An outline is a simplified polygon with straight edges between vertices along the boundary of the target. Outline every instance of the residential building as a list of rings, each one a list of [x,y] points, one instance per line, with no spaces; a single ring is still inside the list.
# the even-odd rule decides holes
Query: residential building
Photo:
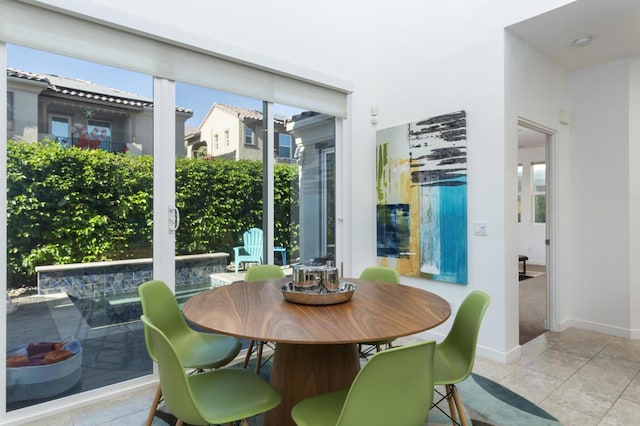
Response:
[[[30,72],[7,68],[7,105],[8,111],[7,138],[28,142],[39,141],[46,139],[56,140],[67,146],[106,150],[112,152],[131,152],[135,154],[150,154],[152,150],[152,128],[153,100],[117,89],[107,87],[88,81],[55,75]],[[176,107],[176,138],[175,151],[177,156],[184,156],[184,122],[194,114],[186,108]]]
[[[264,142],[264,125],[262,112],[246,108],[218,103],[214,103],[204,118],[197,131],[189,134],[185,138],[188,158],[207,156],[217,158],[221,157],[234,160],[245,159],[262,161]],[[275,118],[274,123],[274,155],[277,161],[288,162],[292,160],[295,149],[292,138],[285,130],[285,119]]]
[[[319,218],[315,215],[300,215],[300,259],[306,259],[331,260],[335,259],[336,240],[335,229],[335,184],[335,147],[332,142],[335,138],[335,118],[329,115],[310,112],[305,112],[294,116],[286,122],[286,130],[294,137],[296,155],[295,156],[301,167],[299,180],[300,190],[300,212],[313,211],[319,213]]]

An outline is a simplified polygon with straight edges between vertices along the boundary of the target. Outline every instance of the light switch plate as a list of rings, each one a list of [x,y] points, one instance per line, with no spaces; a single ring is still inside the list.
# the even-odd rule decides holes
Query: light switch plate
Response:
[[[474,221],[474,235],[477,236],[487,236],[488,234],[488,222],[486,221]]]

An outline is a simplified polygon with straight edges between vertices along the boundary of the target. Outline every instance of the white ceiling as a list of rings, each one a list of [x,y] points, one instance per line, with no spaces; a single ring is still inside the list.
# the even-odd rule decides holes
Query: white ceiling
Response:
[[[629,57],[640,57],[640,0],[578,0],[564,6],[513,25],[506,29],[513,34],[566,69],[571,70],[587,67]],[[544,145],[546,139],[543,134],[519,127],[518,146],[527,148]],[[583,48],[572,45],[573,40],[586,35],[593,37],[591,43]]]
[[[541,147],[545,146],[545,144],[547,137],[545,134],[525,127],[519,126],[518,129],[518,148],[528,148]]]
[[[567,69],[571,70],[608,62],[627,57],[640,57],[640,0],[579,0],[543,14],[510,26],[507,29],[519,38]],[[572,45],[572,41],[583,35],[589,35],[594,38],[588,46],[578,47]]]

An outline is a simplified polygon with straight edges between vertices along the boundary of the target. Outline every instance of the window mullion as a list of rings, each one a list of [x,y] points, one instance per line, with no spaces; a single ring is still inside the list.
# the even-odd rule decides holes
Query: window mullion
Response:
[[[275,162],[274,155],[274,110],[273,103],[265,101],[263,104],[264,135],[263,158],[263,219],[264,241],[263,240],[266,263],[270,264],[274,263],[273,243],[274,229],[274,166]]]
[[[165,281],[170,288],[175,289],[175,231],[170,225],[170,215],[175,207],[175,82],[155,77],[154,82],[153,142],[154,161],[153,170],[153,278]]]

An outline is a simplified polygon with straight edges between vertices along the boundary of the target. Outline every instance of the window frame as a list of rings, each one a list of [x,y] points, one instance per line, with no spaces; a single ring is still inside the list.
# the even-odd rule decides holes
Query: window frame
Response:
[[[256,145],[255,140],[255,133],[251,127],[245,126],[245,142],[244,140],[245,145],[249,145],[252,146]]]
[[[6,102],[7,108],[7,130],[12,131],[10,130],[14,130],[14,92],[12,91],[7,90],[6,93],[7,98]]]
[[[49,114],[48,121],[48,133],[53,136],[54,136],[56,140],[66,146],[73,146],[72,118],[69,116],[61,114],[53,114]],[[56,135],[53,131],[53,121],[61,122],[66,121],[67,127],[67,136],[63,137],[67,140],[61,141],[59,139],[60,135]]]
[[[530,174],[531,182],[530,186],[531,190],[531,220],[532,224],[537,225],[546,225],[546,207],[547,189],[546,191],[547,183],[547,171],[546,162],[532,162],[530,165]],[[535,175],[536,171],[536,167],[541,165],[545,166],[543,175],[544,181],[544,190],[542,191],[537,189]],[[542,197],[544,204],[544,211],[540,212],[544,217],[544,221],[538,221],[537,218],[539,212],[537,210],[537,200]]]
[[[284,158],[289,159],[293,158],[294,151],[293,148],[294,142],[293,144],[293,139],[292,135],[284,133],[278,133],[278,142],[277,140],[278,145],[277,147],[278,151],[277,153],[279,158]],[[289,139],[289,146],[288,144],[289,155],[287,156],[282,155],[281,150],[283,145],[281,138],[285,137]]]
[[[336,146],[322,149],[320,153],[320,169],[319,167],[320,176],[330,176],[330,171],[333,173],[332,180],[326,179],[320,179],[321,184],[320,209],[320,228],[321,246],[327,250],[327,256],[329,251],[332,247],[335,260],[335,252],[338,239],[336,234],[333,235],[333,248],[328,239],[329,229],[333,228],[334,233],[338,232],[336,225],[336,216],[337,194],[336,182],[337,177]],[[328,194],[334,193],[333,206],[329,199]],[[330,162],[328,157],[332,157],[333,167],[332,171],[328,166]],[[334,219],[333,227],[330,226],[330,219]],[[333,184],[333,188],[329,187]]]
[[[520,224],[522,223],[522,193],[523,185],[524,171],[524,167],[522,163],[518,163],[517,168],[517,223]]]

